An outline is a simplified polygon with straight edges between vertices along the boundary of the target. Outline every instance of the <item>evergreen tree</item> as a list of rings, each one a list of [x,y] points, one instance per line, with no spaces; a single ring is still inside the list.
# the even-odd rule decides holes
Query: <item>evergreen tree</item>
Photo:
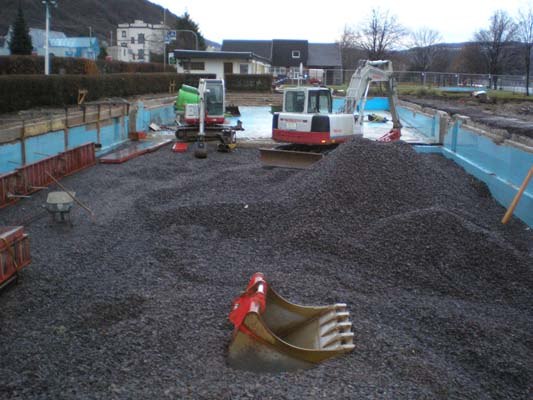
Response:
[[[9,47],[12,54],[17,55],[31,55],[33,49],[31,36],[30,36],[28,27],[25,20],[20,2],[19,3],[18,13],[14,25],[13,23],[12,34],[11,39],[9,43]]]
[[[100,47],[100,51],[98,56],[97,59],[101,60],[105,60],[107,57],[108,56],[107,47],[104,47],[102,44]]]
[[[189,14],[186,12],[180,17],[178,17],[176,27],[177,31],[177,35],[176,40],[178,48],[185,49],[196,49],[196,40],[193,33],[189,32],[186,32],[186,30],[192,31],[196,33],[198,42],[198,50],[205,50],[206,48],[205,39],[200,32],[198,24],[191,19]]]

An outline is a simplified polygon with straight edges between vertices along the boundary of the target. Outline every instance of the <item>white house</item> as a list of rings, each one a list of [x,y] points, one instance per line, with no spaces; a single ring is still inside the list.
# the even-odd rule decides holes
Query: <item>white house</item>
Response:
[[[215,74],[218,79],[223,79],[225,74],[269,74],[271,66],[269,60],[257,55],[252,52],[234,52],[212,51],[180,50],[174,50],[173,54],[176,62],[177,73]]]
[[[116,52],[118,58],[114,58],[122,61],[137,62],[150,62],[150,53],[163,54],[164,50],[164,44],[165,32],[169,30],[169,27],[162,24],[152,24],[146,23],[141,20],[136,20],[132,23],[119,24],[117,30],[117,46],[129,49],[127,55],[128,59],[124,59],[124,52]]]
[[[106,50],[108,55],[113,60],[119,61],[128,62],[132,59],[133,55],[133,51],[127,47],[117,46],[108,46]]]

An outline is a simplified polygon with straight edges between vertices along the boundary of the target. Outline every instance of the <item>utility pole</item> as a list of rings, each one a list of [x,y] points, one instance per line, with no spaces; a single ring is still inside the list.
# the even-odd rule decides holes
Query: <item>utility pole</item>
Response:
[[[164,56],[164,68],[163,72],[166,72],[166,31],[166,8],[164,8],[163,30],[163,38]]]
[[[46,20],[45,43],[45,75],[49,75],[50,73],[49,47],[49,39],[50,17],[50,12],[49,7],[52,6],[57,7],[57,0],[42,0],[42,4],[44,4],[46,9]]]

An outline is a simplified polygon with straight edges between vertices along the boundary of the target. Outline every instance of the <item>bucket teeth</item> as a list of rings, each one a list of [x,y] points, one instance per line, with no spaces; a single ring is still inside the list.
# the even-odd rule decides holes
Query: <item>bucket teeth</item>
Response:
[[[335,324],[330,324],[321,327],[321,336],[326,336],[334,332],[347,332],[351,331],[352,323],[348,321],[349,322],[343,322]]]
[[[323,316],[320,320],[320,325],[323,326],[328,326],[332,324],[337,324],[343,322],[349,321],[349,316],[350,316],[349,312],[330,312]]]
[[[354,334],[351,332],[346,332],[344,333],[336,333],[327,337],[323,338],[324,342],[320,344],[323,349],[336,348],[341,347],[344,345],[349,345],[353,344],[353,340]]]
[[[354,336],[350,319],[346,304],[340,303],[328,306],[303,306],[291,303],[276,293],[267,283],[262,274],[254,274],[246,291],[233,302],[240,305],[230,312],[230,320],[236,325],[229,351],[230,365],[238,368],[259,371],[287,371],[302,368],[309,368],[327,359],[354,350]]]

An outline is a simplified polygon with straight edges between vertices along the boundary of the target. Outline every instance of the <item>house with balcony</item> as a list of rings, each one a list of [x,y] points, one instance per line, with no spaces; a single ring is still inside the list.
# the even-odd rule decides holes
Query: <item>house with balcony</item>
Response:
[[[134,62],[150,62],[150,53],[159,54],[164,54],[165,32],[171,28],[162,24],[152,24],[146,23],[141,20],[136,20],[132,23],[127,23],[119,24],[116,33],[117,46],[127,50],[123,51],[113,49],[113,58],[121,61]]]

